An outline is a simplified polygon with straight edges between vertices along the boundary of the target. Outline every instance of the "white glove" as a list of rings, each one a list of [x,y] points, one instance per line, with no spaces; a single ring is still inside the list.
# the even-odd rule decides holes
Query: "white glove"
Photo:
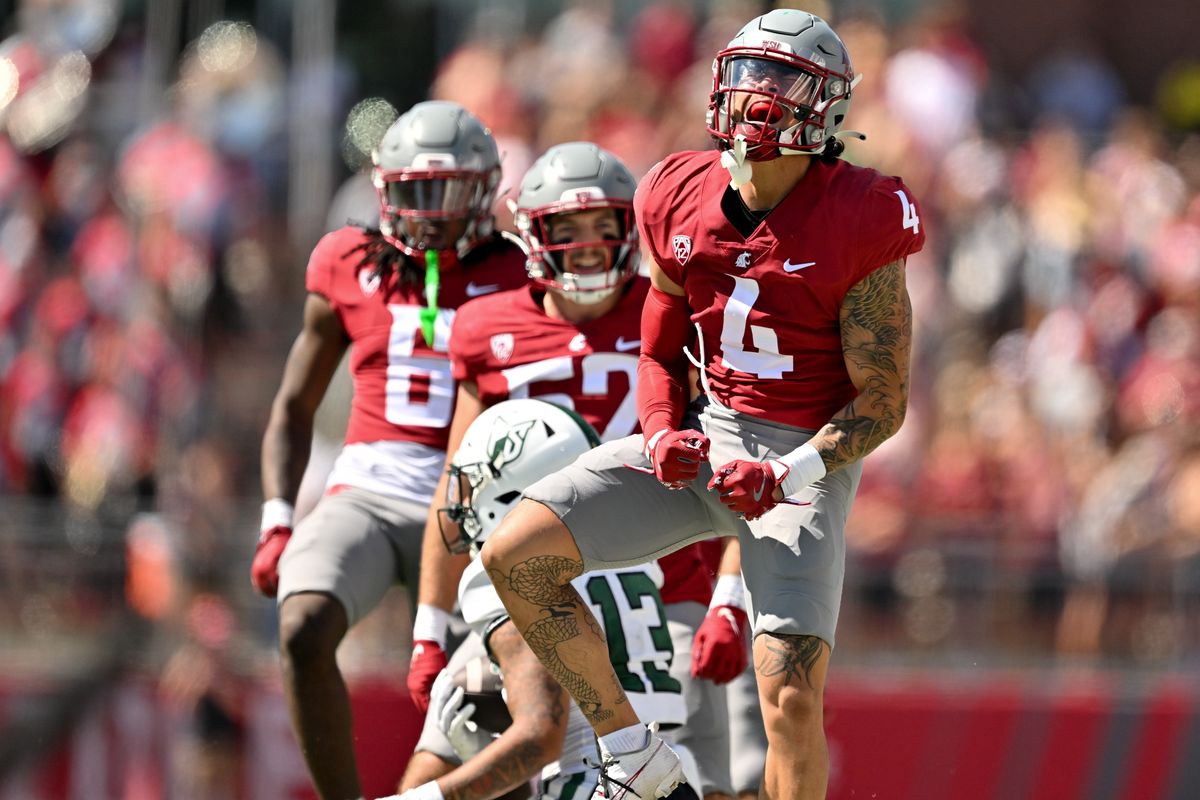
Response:
[[[480,729],[478,725],[470,719],[475,710],[474,703],[463,704],[465,689],[454,685],[448,672],[443,670],[433,684],[430,700],[430,710],[439,728],[446,736],[458,756],[465,761],[476,755],[494,740],[495,736],[490,732]]]

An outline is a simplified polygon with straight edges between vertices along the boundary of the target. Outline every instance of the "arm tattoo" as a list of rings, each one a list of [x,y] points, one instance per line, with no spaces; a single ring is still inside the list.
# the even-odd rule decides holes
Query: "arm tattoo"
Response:
[[[446,794],[446,800],[479,800],[498,796],[512,787],[527,781],[530,775],[538,774],[547,760],[543,756],[540,746],[535,742],[525,742],[516,748],[501,762],[493,765],[490,771],[472,780],[463,786],[450,789]]]
[[[764,637],[766,652],[760,658],[756,666],[758,674],[763,678],[782,676],[784,685],[790,685],[794,679],[798,684],[802,681],[814,689],[811,677],[812,669],[821,655],[824,644],[820,638],[806,635],[802,636],[772,634]]]
[[[531,649],[562,686],[570,693],[586,717],[594,723],[606,720],[614,714],[603,706],[600,693],[584,676],[570,668],[560,656],[558,647],[582,635],[580,623],[584,623],[591,635],[603,642],[604,636],[593,616],[569,581],[583,573],[582,561],[555,556],[539,556],[516,564],[508,575],[494,571],[490,573],[493,583],[503,582],[507,589],[531,604],[537,606],[546,615],[534,621],[521,632]]]
[[[895,433],[902,424],[907,404],[912,325],[911,306],[905,285],[904,261],[899,260],[880,267],[850,289],[843,302],[840,318],[842,347],[847,369],[860,393],[812,438],[830,473],[862,458]]]
[[[514,723],[502,736],[465,764],[446,777],[445,800],[484,800],[497,797],[525,783],[560,754],[551,743],[554,729],[565,730],[567,716],[564,691],[533,654],[514,625],[503,623],[489,637],[489,645],[501,667],[508,690],[507,701]]]

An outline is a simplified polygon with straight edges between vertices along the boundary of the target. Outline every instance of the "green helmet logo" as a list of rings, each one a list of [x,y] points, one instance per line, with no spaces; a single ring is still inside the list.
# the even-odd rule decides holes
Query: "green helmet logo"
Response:
[[[526,439],[536,420],[525,420],[511,425],[501,422],[493,432],[493,437],[499,434],[498,438],[493,438],[489,440],[487,451],[492,468],[497,470],[514,461],[520,456],[525,444]]]

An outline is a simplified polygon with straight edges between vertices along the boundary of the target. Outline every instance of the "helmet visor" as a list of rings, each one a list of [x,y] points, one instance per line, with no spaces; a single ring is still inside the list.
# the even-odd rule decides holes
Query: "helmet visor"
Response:
[[[387,204],[396,215],[435,218],[466,216],[476,213],[484,195],[484,180],[481,174],[473,172],[439,173],[408,173],[384,175]]]
[[[790,107],[793,112],[799,109],[811,110],[819,98],[823,79],[820,75],[777,60],[747,56],[736,56],[724,60],[722,67],[721,84],[723,88],[746,96],[745,106],[765,98],[761,96],[774,96]]]

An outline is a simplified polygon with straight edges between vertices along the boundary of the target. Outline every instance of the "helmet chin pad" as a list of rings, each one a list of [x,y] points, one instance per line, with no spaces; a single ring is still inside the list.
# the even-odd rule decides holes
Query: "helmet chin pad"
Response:
[[[632,276],[618,266],[601,273],[584,275],[567,272],[560,273],[557,281],[547,288],[552,291],[561,295],[568,300],[579,305],[593,305],[601,302],[612,295]]]
[[[746,160],[759,163],[774,160],[780,156],[780,148],[774,145],[779,141],[779,130],[754,122],[741,122],[735,126],[735,135],[742,135],[747,140]]]

